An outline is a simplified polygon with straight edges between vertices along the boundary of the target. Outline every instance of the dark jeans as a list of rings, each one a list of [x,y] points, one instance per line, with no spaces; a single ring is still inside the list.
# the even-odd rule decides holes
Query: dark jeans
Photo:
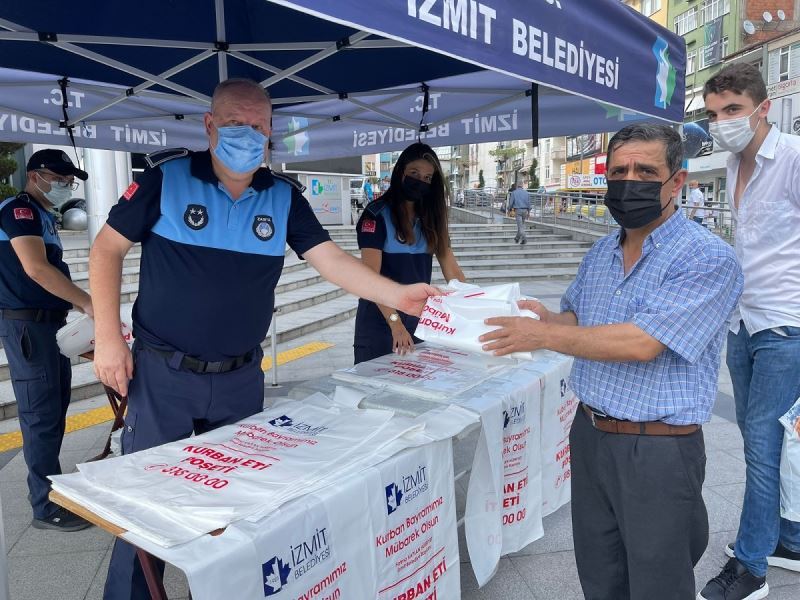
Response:
[[[148,350],[137,342],[133,349],[135,374],[129,385],[129,402],[121,442],[123,453],[127,454],[188,437],[194,432],[198,434],[239,421],[262,410],[264,399],[264,374],[261,368],[262,350],[257,348],[253,360],[236,370],[218,374],[197,374],[177,369],[177,365],[168,363],[166,358]],[[104,592],[104,600],[149,600],[150,597],[135,547],[117,538],[113,549]],[[163,573],[164,562],[158,561],[157,565]]]
[[[70,400],[71,386],[71,368],[69,359],[60,353],[55,336],[61,324],[6,319],[0,318],[0,332],[8,361],[14,393],[16,398],[23,443],[23,453],[28,469],[28,485],[34,518],[43,519],[53,515],[59,508],[48,499],[50,484],[47,476],[61,474],[59,455],[64,435],[66,414]]]
[[[686,436],[653,436],[604,433],[595,429],[583,411],[579,408],[570,433],[572,494],[572,516],[575,556],[582,589],[587,600],[689,600],[695,598],[694,566],[705,551],[708,541],[708,516],[701,492],[705,471],[705,450],[702,430]]]

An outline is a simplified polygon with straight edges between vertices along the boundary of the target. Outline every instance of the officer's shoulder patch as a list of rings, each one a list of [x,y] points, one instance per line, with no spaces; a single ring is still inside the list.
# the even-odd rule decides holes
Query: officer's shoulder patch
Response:
[[[375,233],[377,225],[376,220],[368,218],[364,218],[361,222],[361,226],[360,231],[363,233]]]
[[[145,157],[145,161],[150,168],[154,168],[168,161],[173,159],[185,157],[189,155],[189,150],[185,148],[174,148],[157,151],[149,154]]]
[[[364,209],[364,213],[368,214],[374,217],[377,217],[383,208],[387,206],[387,200],[380,199],[369,203]]]
[[[304,185],[297,180],[289,176],[282,173],[277,173],[273,171],[271,173],[274,178],[283,181],[287,183],[294,188],[301,194],[305,192],[306,188]]]

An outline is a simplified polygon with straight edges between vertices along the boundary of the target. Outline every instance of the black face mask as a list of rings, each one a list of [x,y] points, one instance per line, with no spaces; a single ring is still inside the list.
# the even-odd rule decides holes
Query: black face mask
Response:
[[[410,202],[421,202],[430,192],[431,184],[410,176],[404,176],[402,183],[403,192],[406,200]]]
[[[671,175],[665,183],[658,182],[631,180],[609,180],[607,184],[608,188],[604,201],[616,222],[625,229],[636,229],[647,225],[658,219],[664,210],[661,206],[661,189],[672,177]]]

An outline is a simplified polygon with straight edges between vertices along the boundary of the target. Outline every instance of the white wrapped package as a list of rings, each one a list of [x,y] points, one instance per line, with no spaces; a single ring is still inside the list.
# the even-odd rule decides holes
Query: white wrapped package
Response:
[[[269,410],[234,424],[198,436],[116,458],[79,465],[80,475],[103,492],[105,510],[123,517],[108,519],[165,547],[180,543],[244,517],[268,513],[290,499],[314,490],[318,481],[368,456],[378,455],[383,447],[410,430],[424,426],[407,420],[393,421],[391,411],[367,410],[350,410],[327,403],[315,403],[313,397],[303,402],[279,401]],[[53,476],[54,488],[68,487],[70,476]]]
[[[418,338],[444,346],[488,355],[492,354],[483,350],[478,337],[495,329],[484,322],[487,318],[496,317],[519,316],[540,319],[533,311],[519,309],[518,301],[525,299],[521,294],[518,283],[481,287],[454,280],[448,283],[448,288],[452,291],[446,295],[430,297],[424,307],[415,332]],[[529,360],[533,358],[534,352],[516,352],[507,357]]]
[[[788,520],[800,522],[800,398],[791,409],[779,419],[785,430],[780,465],[780,494],[781,516]]]
[[[57,331],[56,338],[61,354],[70,358],[76,357],[80,355],[94,350],[95,344],[95,331],[93,319],[86,314],[82,314]],[[133,343],[132,320],[132,304],[123,304],[120,308],[121,332],[125,340],[129,345]]]
[[[467,390],[484,381],[509,366],[507,361],[450,348],[443,348],[425,344],[420,346],[412,353],[401,357],[391,353],[356,365],[347,369],[335,371],[331,376],[335,379],[366,386],[385,388],[400,393],[437,401],[450,401],[454,396]]]

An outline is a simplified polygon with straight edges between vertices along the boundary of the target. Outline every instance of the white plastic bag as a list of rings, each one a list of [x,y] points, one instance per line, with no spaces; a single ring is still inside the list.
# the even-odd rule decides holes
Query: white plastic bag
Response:
[[[95,331],[93,319],[86,314],[82,314],[57,331],[56,338],[61,354],[71,358],[94,350],[95,342]],[[124,338],[129,345],[133,343],[132,321],[132,304],[123,304],[120,309],[121,331]]]
[[[516,316],[539,318],[534,312],[520,309],[517,302],[525,298],[520,294],[519,283],[490,286],[483,288],[454,280],[448,283],[448,288],[453,291],[446,295],[428,298],[415,332],[418,338],[444,346],[485,354],[491,354],[483,350],[479,337],[497,328],[484,324],[485,319],[493,317]],[[530,352],[516,352],[509,357],[530,360],[534,354]]]
[[[785,429],[780,466],[780,488],[781,516],[788,520],[800,522],[800,398],[779,420]]]

